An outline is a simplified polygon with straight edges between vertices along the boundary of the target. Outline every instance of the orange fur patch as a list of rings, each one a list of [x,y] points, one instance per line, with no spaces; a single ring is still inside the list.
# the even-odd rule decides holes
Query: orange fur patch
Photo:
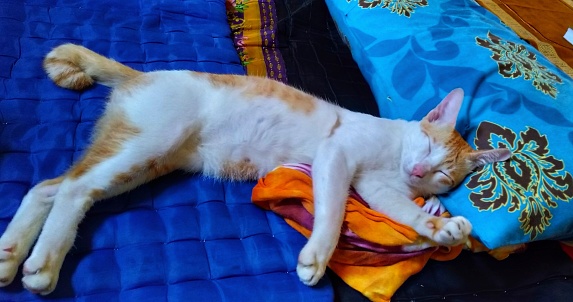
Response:
[[[43,63],[46,70],[49,68],[57,68],[63,71],[51,77],[54,82],[59,86],[67,88],[76,90],[80,90],[90,86],[94,83],[93,79],[89,76],[78,66],[68,60],[64,59],[56,58],[46,58]]]
[[[83,89],[93,84],[94,78],[104,82],[123,82],[136,77],[142,73],[122,64],[100,55],[82,46],[71,44],[65,44],[57,47],[48,54],[44,60],[43,65],[51,79],[58,85],[66,88],[78,90]],[[89,75],[85,70],[89,69]]]
[[[112,191],[119,186],[133,187],[152,180],[158,177],[165,175],[178,169],[184,168],[188,163],[190,158],[196,153],[201,140],[198,135],[199,129],[190,129],[182,141],[176,146],[175,146],[164,155],[148,159],[144,162],[138,165],[134,165],[130,170],[119,174],[114,177],[110,186]]]
[[[81,177],[95,165],[116,154],[126,140],[140,133],[139,129],[125,122],[123,118],[119,116],[115,116],[111,118],[104,116],[98,123],[96,127],[96,137],[94,141],[86,152],[82,159],[69,170],[67,174],[72,179]]]
[[[444,161],[444,165],[448,171],[454,186],[458,184],[465,178],[467,174],[471,172],[471,167],[466,159],[474,151],[473,149],[454,128],[446,127],[440,127],[423,119],[421,123],[422,130],[435,142],[440,142],[449,151]],[[447,181],[443,183],[447,185],[452,185],[450,181]]]
[[[93,201],[98,201],[103,199],[106,198],[106,191],[101,189],[95,189],[94,190],[93,189],[89,195],[90,197]]]
[[[52,185],[59,184],[63,181],[65,177],[63,176],[59,176],[59,177],[42,181],[40,184],[40,186],[48,186]]]
[[[160,158],[147,159],[144,164],[133,166],[130,170],[115,176],[111,184],[112,189],[118,186],[126,186],[131,187],[154,179],[167,174],[179,168],[179,166],[175,161],[171,161],[168,159],[164,160]]]
[[[259,168],[255,164],[251,163],[249,159],[245,159],[237,162],[227,162],[223,163],[221,170],[219,174],[222,178],[237,180],[251,180],[259,178]]]
[[[246,86],[250,77],[230,74],[215,74],[205,73],[201,75],[206,76],[211,83],[215,86],[226,86],[235,87]],[[194,75],[197,75],[199,73],[193,72]]]
[[[279,82],[270,79],[253,77],[254,81],[253,88],[245,92],[246,95],[251,96],[263,96],[271,98],[276,98],[288,104],[291,109],[295,111],[300,111],[307,113],[314,111],[316,105],[316,101],[314,97],[308,94]]]
[[[449,178],[445,177],[443,179],[442,177],[439,181],[441,184],[452,187],[456,184],[452,182],[453,180],[454,179],[450,180]]]
[[[262,96],[268,98],[274,98],[284,102],[294,111],[300,111],[307,113],[314,111],[316,104],[315,98],[311,95],[277,81],[267,78],[252,76],[229,75],[221,74],[204,74],[214,86],[228,86],[236,88],[245,88],[243,94],[249,98]]]
[[[146,86],[151,84],[152,82],[152,78],[148,75],[150,74],[141,73],[123,82],[117,87],[115,91],[130,93],[141,88],[142,86]]]

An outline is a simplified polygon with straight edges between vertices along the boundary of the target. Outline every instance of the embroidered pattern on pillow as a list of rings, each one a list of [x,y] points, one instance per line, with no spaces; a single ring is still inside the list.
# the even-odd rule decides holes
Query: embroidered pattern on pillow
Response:
[[[427,0],[358,0],[358,6],[364,9],[370,9],[378,7],[389,9],[393,13],[404,16],[409,18],[413,12],[414,13],[416,8],[421,7],[428,6]],[[351,2],[353,0],[347,0],[347,2]]]
[[[474,142],[478,149],[488,149],[500,147],[507,147],[513,152],[512,160],[505,162],[486,166],[473,174],[465,185],[471,192],[469,198],[474,207],[482,211],[494,211],[506,208],[508,212],[520,211],[519,221],[521,230],[533,240],[548,227],[553,216],[551,210],[557,208],[560,202],[566,202],[573,198],[573,178],[566,170],[563,162],[551,155],[547,137],[534,128],[528,127],[518,134],[508,128],[486,121],[479,124]]]
[[[562,79],[557,75],[549,71],[549,69],[538,62],[535,54],[529,51],[524,45],[505,40],[488,31],[487,38],[476,37],[476,43],[482,47],[490,49],[492,52],[491,58],[498,63],[498,73],[505,78],[510,78],[514,79],[522,76],[526,80],[532,80],[532,85],[538,90],[556,99],[558,92],[555,84],[562,84]]]

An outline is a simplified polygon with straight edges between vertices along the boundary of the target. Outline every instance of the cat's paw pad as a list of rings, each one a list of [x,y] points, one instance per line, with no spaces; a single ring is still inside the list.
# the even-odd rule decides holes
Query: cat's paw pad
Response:
[[[22,279],[23,286],[28,290],[33,293],[42,295],[46,295],[52,292],[55,288],[57,282],[58,274],[50,270],[48,266],[32,259],[28,259],[24,265],[23,272],[24,276]]]
[[[307,244],[303,249],[299,255],[297,267],[297,273],[301,282],[308,286],[313,286],[317,284],[320,279],[321,279],[325,272],[328,261],[325,257],[320,255],[319,250],[313,248]]]
[[[14,278],[17,273],[20,262],[14,253],[15,251],[15,246],[8,246],[0,249],[0,287],[8,286],[12,282]]]
[[[436,242],[441,245],[449,246],[453,246],[465,243],[468,239],[468,237],[472,229],[471,223],[465,218],[460,216],[449,218],[437,218],[428,222],[428,226],[431,228],[434,228],[434,233],[432,239]]]

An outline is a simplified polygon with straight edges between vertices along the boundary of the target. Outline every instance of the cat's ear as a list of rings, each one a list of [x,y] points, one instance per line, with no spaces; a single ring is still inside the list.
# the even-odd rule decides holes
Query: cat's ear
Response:
[[[506,148],[497,148],[499,149],[483,150],[475,151],[471,153],[470,158],[475,168],[483,166],[487,164],[495,162],[504,161],[510,158],[512,154],[510,150]]]
[[[443,124],[455,127],[456,122],[457,118],[464,96],[464,91],[460,88],[456,88],[449,93],[439,104],[426,115],[424,119],[430,122]]]

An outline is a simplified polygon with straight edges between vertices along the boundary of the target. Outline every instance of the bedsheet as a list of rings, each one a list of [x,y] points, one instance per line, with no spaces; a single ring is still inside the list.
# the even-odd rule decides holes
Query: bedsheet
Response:
[[[0,289],[0,301],[333,301],[332,290],[327,278],[314,288],[307,287],[299,281],[295,271],[298,253],[307,240],[274,214],[261,210],[250,202],[253,182],[222,182],[201,176],[176,172],[122,195],[96,204],[82,223],[74,247],[65,261],[56,290],[44,298],[30,293],[22,288],[19,274],[11,285]],[[43,179],[54,177],[63,172],[80,156],[88,143],[94,122],[102,111],[109,89],[99,85],[80,93],[58,88],[47,79],[41,67],[41,59],[52,47],[67,42],[81,44],[139,70],[174,69],[189,69],[208,72],[241,74],[245,72],[234,47],[226,17],[224,0],[160,1],[130,0],[93,2],[83,0],[13,1],[1,0],[0,5],[0,150],[0,232],[5,229],[27,190]]]

